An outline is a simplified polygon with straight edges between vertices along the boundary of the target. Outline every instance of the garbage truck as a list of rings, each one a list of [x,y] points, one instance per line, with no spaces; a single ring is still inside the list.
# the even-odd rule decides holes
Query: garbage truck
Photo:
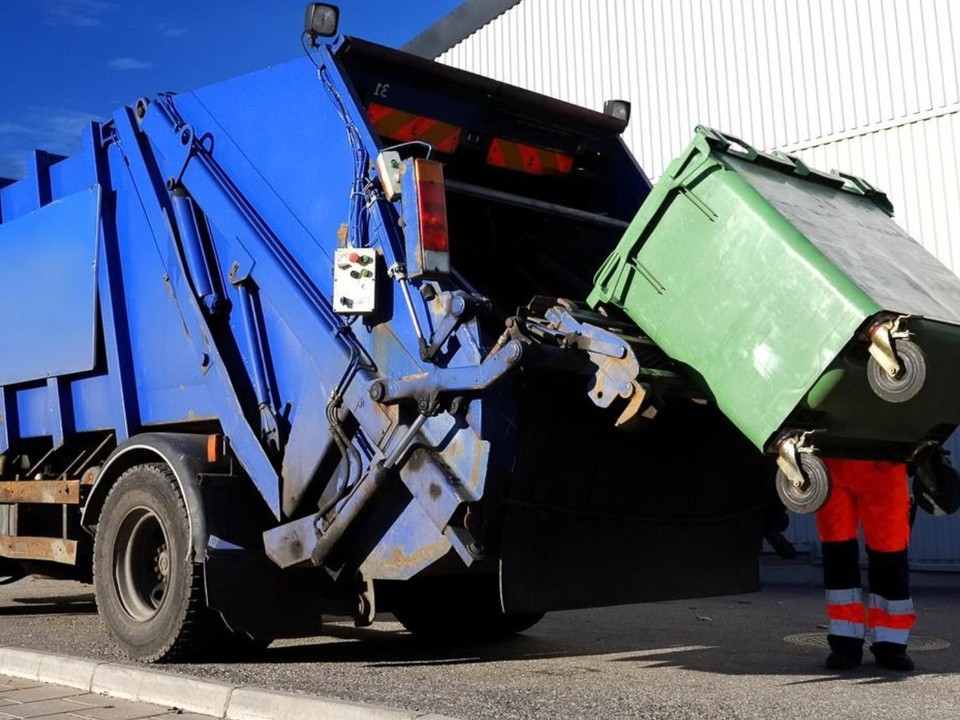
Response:
[[[0,181],[0,240],[5,278],[0,287],[0,556],[9,581],[27,572],[91,577],[106,632],[127,657],[156,661],[320,632],[322,614],[348,614],[364,625],[386,611],[424,637],[489,637],[528,628],[548,610],[753,590],[758,587],[757,553],[770,516],[772,467],[624,313],[592,311],[585,303],[595,273],[619,240],[651,186],[619,137],[626,122],[354,38],[334,37],[335,7],[310,5],[305,58],[191,92],[145,98],[84,129],[82,151],[69,158],[35,150],[24,178]]]
[[[669,356],[617,302],[588,302],[595,280],[653,187],[622,142],[623,112],[599,113],[337,33],[336,6],[313,2],[308,8],[304,58],[194,91],[144,98],[85,128],[81,152],[69,158],[35,150],[24,178],[0,181],[0,250],[6,272],[0,295],[0,572],[9,582],[29,572],[91,579],[105,630],[124,655],[147,663],[261,645],[277,638],[316,635],[323,615],[347,615],[364,626],[386,611],[424,638],[490,638],[529,629],[546,611],[757,590],[760,541],[781,526],[773,455],[760,453],[684,363]]]

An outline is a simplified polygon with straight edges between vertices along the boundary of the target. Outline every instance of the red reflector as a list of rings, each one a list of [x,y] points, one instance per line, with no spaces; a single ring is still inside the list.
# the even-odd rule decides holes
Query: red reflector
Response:
[[[370,103],[367,107],[368,116],[373,127],[380,136],[403,142],[417,140],[431,144],[438,152],[454,153],[458,146],[461,134],[461,128],[454,125],[375,103]]]
[[[442,164],[417,158],[414,165],[415,171],[415,180],[418,190],[418,205],[420,224],[420,238],[422,249],[429,252],[446,253],[450,250],[447,229],[447,219]]]
[[[573,157],[559,152],[496,138],[492,142],[488,152],[487,159],[488,164],[536,175],[561,176],[569,173],[573,165]]]

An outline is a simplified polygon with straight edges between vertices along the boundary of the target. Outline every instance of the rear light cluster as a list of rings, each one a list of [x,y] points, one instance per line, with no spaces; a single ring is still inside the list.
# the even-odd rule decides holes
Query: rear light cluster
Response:
[[[418,212],[420,220],[420,229],[421,243],[425,252],[449,253],[449,245],[444,181],[442,165],[432,162],[416,160],[414,167],[418,196]]]
[[[410,278],[441,276],[450,273],[449,240],[443,167],[440,163],[420,158],[407,162],[412,164],[402,175],[402,191],[406,241],[407,273]]]

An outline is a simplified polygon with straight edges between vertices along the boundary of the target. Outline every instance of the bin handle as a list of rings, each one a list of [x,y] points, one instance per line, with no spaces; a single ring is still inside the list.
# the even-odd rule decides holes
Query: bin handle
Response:
[[[839,176],[861,193],[880,207],[886,213],[891,216],[894,214],[894,208],[887,195],[863,178],[840,172]]]
[[[729,152],[732,146],[736,152],[734,154],[744,156],[750,161],[755,161],[760,154],[758,150],[738,137],[727,134],[702,125],[697,127],[697,132],[703,135],[711,145],[715,146],[720,150]]]

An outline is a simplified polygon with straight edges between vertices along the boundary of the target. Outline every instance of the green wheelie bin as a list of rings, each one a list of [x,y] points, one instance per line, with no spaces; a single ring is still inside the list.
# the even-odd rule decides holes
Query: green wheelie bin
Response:
[[[827,498],[830,481],[818,455],[912,462],[958,484],[939,447],[960,422],[960,280],[892,221],[892,207],[884,194],[856,176],[814,171],[793,155],[761,153],[742,141],[700,126],[690,147],[670,165],[595,278],[590,306],[617,305],[668,355],[681,365],[737,427],[762,451],[778,454],[778,490],[786,505],[797,512],[814,512]]]

